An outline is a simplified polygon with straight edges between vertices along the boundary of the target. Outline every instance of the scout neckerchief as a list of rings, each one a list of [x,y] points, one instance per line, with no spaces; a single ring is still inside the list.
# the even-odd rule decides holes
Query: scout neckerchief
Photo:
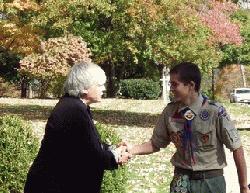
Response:
[[[180,111],[183,117],[185,118],[184,129],[182,140],[184,155],[185,155],[190,152],[193,163],[195,163],[194,150],[193,144],[192,141],[193,136],[192,135],[192,122],[196,115],[189,107],[185,107],[184,109]],[[207,98],[203,96],[202,95],[203,99],[202,106],[204,105],[207,100]]]
[[[195,114],[189,107],[187,107],[182,110],[181,109],[181,113],[185,119],[184,125],[183,136],[182,141],[184,154],[186,155],[186,153],[190,152],[191,154],[191,158],[194,163],[195,163],[193,148],[192,139],[192,122],[196,115]]]

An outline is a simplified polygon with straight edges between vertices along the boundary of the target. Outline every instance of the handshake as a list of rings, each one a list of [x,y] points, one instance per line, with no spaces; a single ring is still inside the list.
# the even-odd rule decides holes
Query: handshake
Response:
[[[132,153],[130,151],[132,148],[133,147],[125,142],[120,142],[122,143],[119,143],[116,147],[113,152],[115,156],[116,160],[119,165],[123,165],[127,163],[132,157]]]

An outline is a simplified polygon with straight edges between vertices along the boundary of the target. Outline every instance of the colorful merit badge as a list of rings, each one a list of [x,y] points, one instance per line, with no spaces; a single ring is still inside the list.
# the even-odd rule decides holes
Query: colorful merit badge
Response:
[[[209,134],[204,134],[201,136],[201,140],[203,144],[207,144],[209,140]]]
[[[192,110],[188,110],[184,113],[184,117],[185,119],[190,121],[194,119],[195,115]]]
[[[200,117],[203,121],[207,121],[209,119],[209,115],[210,116],[208,111],[206,110],[202,110],[199,115]]]

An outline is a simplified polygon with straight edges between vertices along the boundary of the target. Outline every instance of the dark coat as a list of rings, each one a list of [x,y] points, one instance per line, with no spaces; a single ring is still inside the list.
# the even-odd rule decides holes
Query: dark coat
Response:
[[[78,98],[66,95],[59,100],[49,118],[45,129],[45,133],[39,152],[32,165],[28,173],[24,193],[72,193],[96,193],[100,192],[104,171],[106,169],[116,169],[118,166],[112,153],[108,150],[103,148],[102,144],[100,142],[99,136],[92,120],[92,116],[88,107]]]

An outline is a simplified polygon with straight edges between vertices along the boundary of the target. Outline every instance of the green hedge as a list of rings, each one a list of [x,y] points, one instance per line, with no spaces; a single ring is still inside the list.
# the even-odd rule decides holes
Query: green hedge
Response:
[[[32,133],[30,126],[23,120],[17,116],[4,116],[0,118],[0,193],[22,193],[26,177],[29,168],[35,157],[39,148],[39,141]],[[127,166],[123,166],[118,169],[113,171],[105,171],[104,178],[102,186],[102,193],[125,193],[126,188],[127,176]],[[110,144],[116,144],[121,141],[115,132],[110,128],[97,122],[96,126],[100,134],[101,138],[105,143]]]
[[[128,174],[128,170],[126,165],[121,167],[120,167],[116,170],[109,171],[107,170],[105,171],[104,178],[102,185],[102,189],[101,192],[104,193],[125,193],[126,191],[126,185],[128,177],[127,174]],[[101,137],[102,141],[108,144],[116,144],[120,142],[121,141],[117,134],[111,129],[111,128],[97,122],[96,127]]]
[[[22,192],[28,170],[33,160],[37,153],[39,146],[39,140],[33,136],[32,131],[29,125],[24,121],[20,118],[16,116],[4,116],[0,118],[0,192],[3,193],[15,192],[16,193]]]
[[[140,99],[158,99],[159,95],[160,95],[161,89],[159,82],[156,82],[152,80],[148,79],[124,79],[126,80],[121,80],[120,85],[120,93],[123,97],[127,98]]]

